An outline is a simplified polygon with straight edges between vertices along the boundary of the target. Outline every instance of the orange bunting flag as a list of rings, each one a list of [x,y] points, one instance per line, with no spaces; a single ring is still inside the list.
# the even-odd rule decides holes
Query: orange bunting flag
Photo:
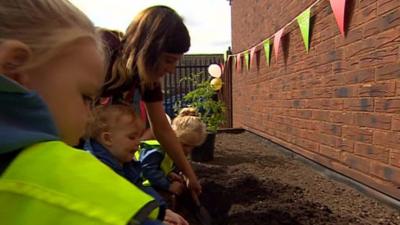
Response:
[[[345,35],[344,24],[346,0],[330,0],[330,4],[334,14],[340,31],[344,38]]]
[[[278,61],[279,50],[280,46],[281,38],[283,34],[284,30],[284,28],[283,28],[280,30],[275,34],[274,41],[273,46],[274,44],[274,49],[276,60]]]

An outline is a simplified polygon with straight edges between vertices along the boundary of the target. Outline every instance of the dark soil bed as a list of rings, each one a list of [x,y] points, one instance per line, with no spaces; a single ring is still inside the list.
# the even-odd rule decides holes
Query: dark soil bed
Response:
[[[353,188],[325,177],[315,171],[310,167],[295,159],[280,153],[281,147],[253,134],[245,132],[241,134],[217,134],[216,147],[213,161],[205,163],[193,163],[203,187],[203,193],[200,199],[211,215],[215,225],[225,224],[234,225],[244,224],[255,225],[328,225],[400,225],[400,215],[398,210],[389,207],[360,193]],[[192,225],[201,224],[193,218],[193,214],[182,212]]]

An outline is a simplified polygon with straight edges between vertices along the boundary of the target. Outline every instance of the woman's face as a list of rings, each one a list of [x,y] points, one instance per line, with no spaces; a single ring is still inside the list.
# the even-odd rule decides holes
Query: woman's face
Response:
[[[180,54],[168,53],[165,52],[161,54],[160,62],[156,70],[156,75],[158,80],[164,76],[168,73],[175,73],[177,63],[178,63],[183,54]]]

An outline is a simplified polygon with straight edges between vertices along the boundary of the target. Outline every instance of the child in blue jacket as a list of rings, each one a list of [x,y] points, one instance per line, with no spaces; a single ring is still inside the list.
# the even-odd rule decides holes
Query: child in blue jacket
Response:
[[[151,187],[147,186],[143,186],[143,181],[140,175],[142,170],[140,162],[134,160],[134,156],[140,142],[140,138],[144,130],[144,126],[142,121],[136,117],[134,109],[126,105],[108,105],[104,106],[99,106],[94,109],[93,115],[94,117],[89,126],[88,131],[90,138],[85,144],[84,148],[89,151],[101,161],[112,169],[117,173],[145,192],[153,197],[160,203],[160,211],[165,212],[164,222],[168,224],[188,224],[181,216],[166,208],[166,204],[163,198]]]
[[[185,187],[185,183],[182,178],[178,173],[173,162],[167,153],[163,149],[159,143],[155,140],[150,140],[144,141],[140,144],[140,151],[136,154],[142,165],[143,171],[143,177],[148,180],[144,183],[147,183],[156,189],[169,192],[177,195],[181,194]],[[172,128],[175,132],[186,156],[192,151],[194,147],[201,145],[205,140],[207,134],[206,131],[206,125],[201,121],[195,108],[183,108],[178,115],[172,122]]]

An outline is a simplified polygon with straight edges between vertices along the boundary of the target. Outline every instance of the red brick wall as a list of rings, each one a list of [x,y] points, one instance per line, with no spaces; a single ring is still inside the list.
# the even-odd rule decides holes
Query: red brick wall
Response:
[[[271,67],[266,67],[264,51],[257,51],[259,62],[248,71],[243,67],[243,72],[233,71],[233,122],[235,127],[242,127],[270,139],[326,166],[395,197],[400,199],[400,15],[400,0],[348,0],[348,11],[347,15],[348,31],[346,39],[340,35],[328,0],[322,0],[313,10],[310,50],[306,55],[300,31],[296,23],[290,26],[283,40],[283,52],[277,61],[272,54]],[[233,54],[250,48],[275,32],[312,4],[315,0],[294,1],[290,0],[271,1],[267,0],[232,0],[232,32]]]

